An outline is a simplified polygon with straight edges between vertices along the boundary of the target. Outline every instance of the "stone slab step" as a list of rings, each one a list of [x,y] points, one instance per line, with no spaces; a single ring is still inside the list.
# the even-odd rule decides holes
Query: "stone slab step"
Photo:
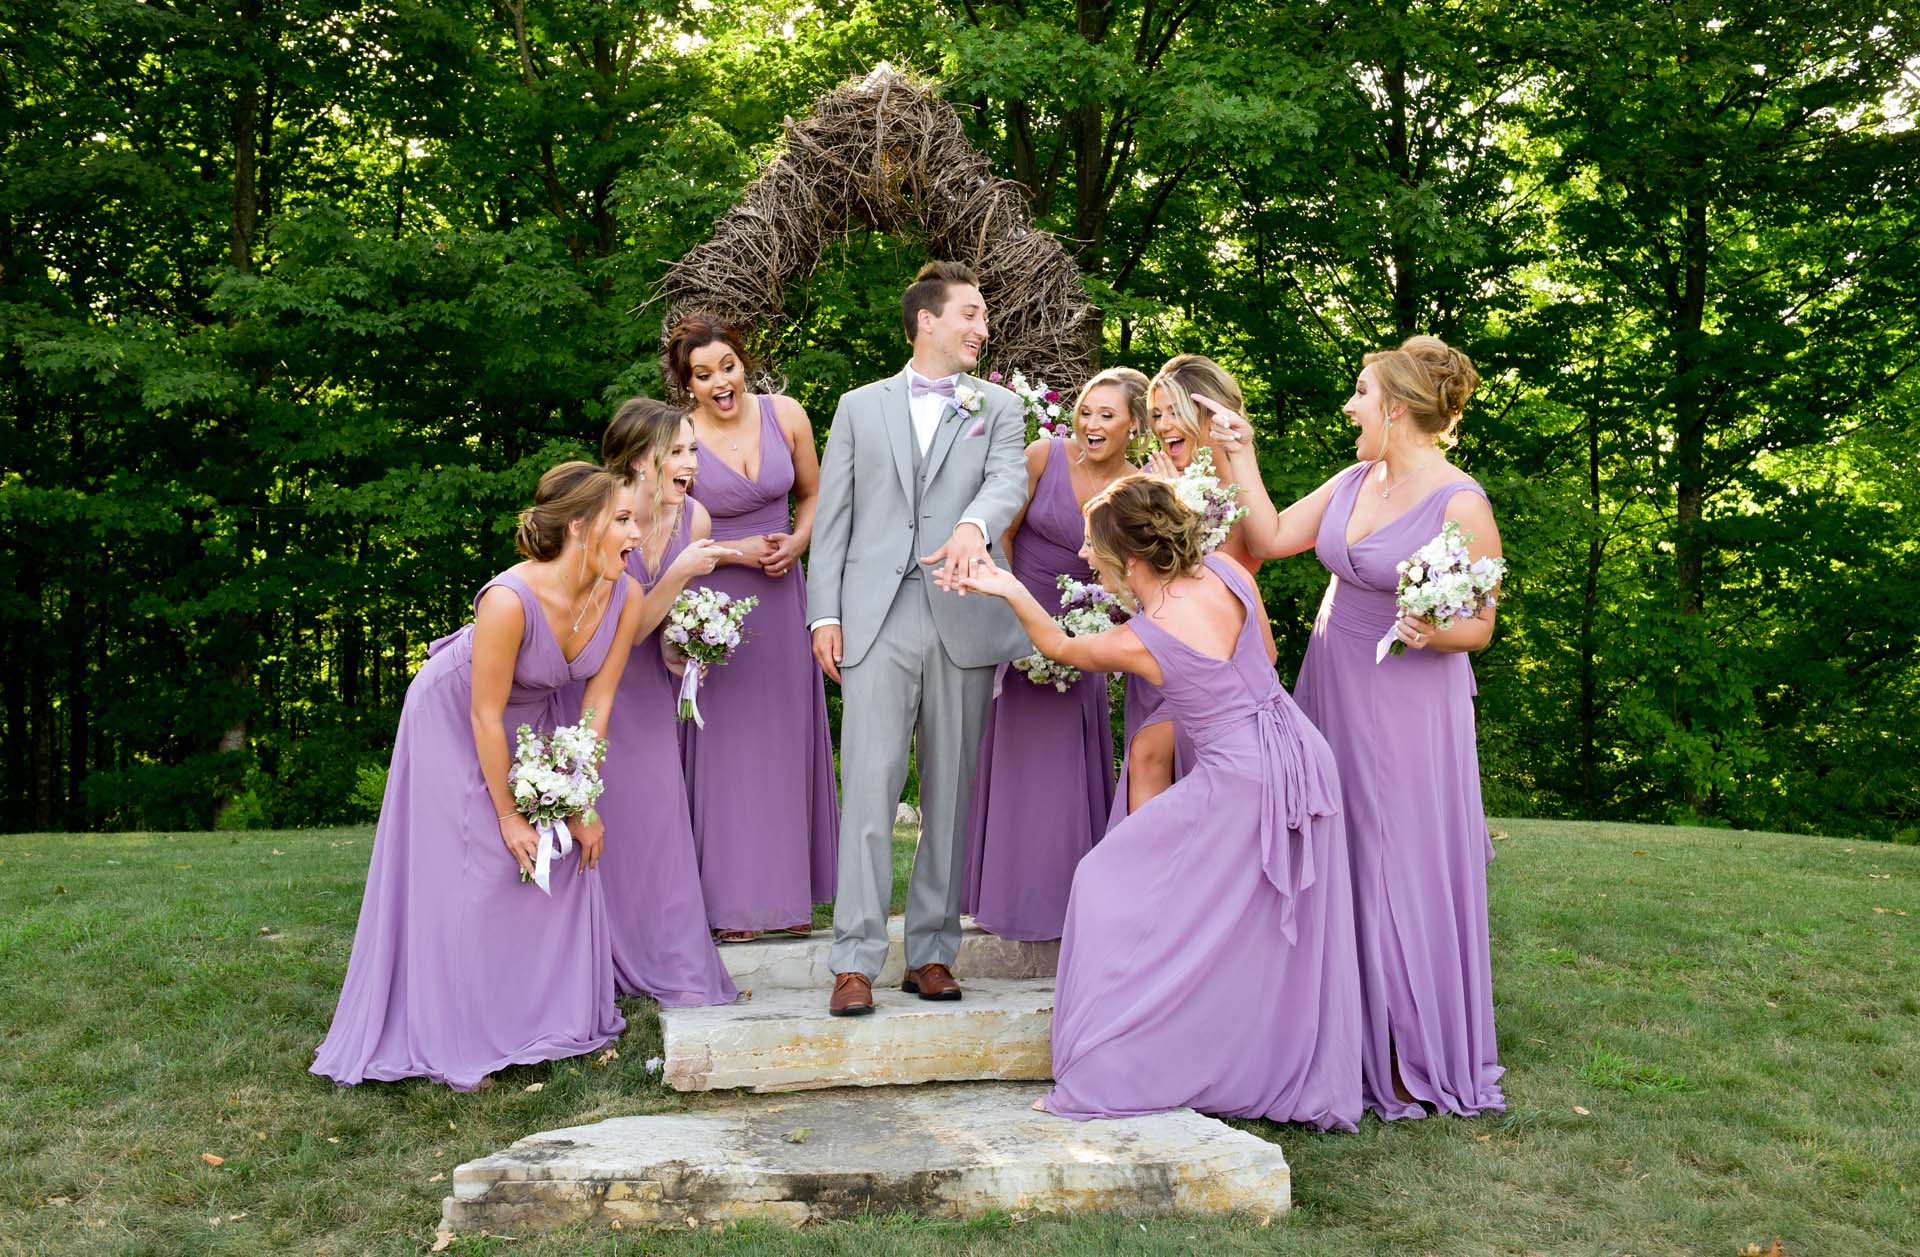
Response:
[[[833,937],[829,928],[808,939],[765,937],[749,943],[721,943],[719,950],[724,964],[742,989],[788,988],[830,991],[834,976],[829,960]],[[963,918],[961,941],[953,969],[959,978],[1048,978],[1056,973],[1059,948],[1058,940],[1038,943],[999,938],[978,928],[970,918]],[[882,985],[897,987],[905,970],[904,919],[896,915],[889,920],[890,949],[879,979]]]
[[[1141,1118],[1078,1123],[1029,1110],[1037,1085],[981,1084],[754,1099],[719,1104],[697,1113],[620,1118],[528,1136],[501,1153],[458,1166],[443,1206],[443,1227],[454,1232],[516,1233],[591,1220],[677,1228],[751,1218],[798,1224],[906,1210],[925,1216],[960,1219],[998,1209],[1009,1212],[1245,1213],[1259,1218],[1290,1208],[1290,1170],[1279,1146],[1187,1110]]]
[[[876,1012],[861,1017],[833,1017],[826,1011],[831,987],[755,988],[751,998],[731,1005],[661,1010],[665,1082],[683,1092],[745,1087],[760,1092],[976,1079],[1045,1079],[1051,1077],[1050,1038],[1054,979],[969,979],[961,1001],[926,1001],[900,991],[897,983],[875,987]]]

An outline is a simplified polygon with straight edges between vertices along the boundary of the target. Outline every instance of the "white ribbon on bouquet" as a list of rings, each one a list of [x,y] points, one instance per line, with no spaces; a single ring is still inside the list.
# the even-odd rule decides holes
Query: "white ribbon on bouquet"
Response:
[[[1376,645],[1376,664],[1381,663],[1388,655],[1392,644],[1397,639],[1398,619],[1395,623],[1379,641]]]
[[[704,721],[697,704],[697,695],[702,667],[699,663],[689,660],[682,676],[678,697],[678,709],[681,719],[691,719],[698,729],[704,729]]]
[[[533,822],[538,838],[532,881],[545,893],[551,896],[550,883],[550,872],[552,863],[570,853],[573,843],[569,827],[564,820],[542,821]]]

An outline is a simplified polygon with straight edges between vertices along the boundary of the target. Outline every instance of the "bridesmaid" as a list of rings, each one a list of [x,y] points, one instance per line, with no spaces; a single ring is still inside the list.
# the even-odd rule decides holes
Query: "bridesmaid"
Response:
[[[681,410],[651,399],[635,398],[621,405],[603,436],[602,457],[607,467],[628,476],[636,492],[641,543],[629,554],[626,567],[644,593],[644,610],[632,660],[622,677],[602,775],[606,786],[599,808],[607,820],[612,855],[604,870],[615,978],[622,992],[650,996],[666,1008],[731,1002],[738,993],[708,934],[681,770],[676,680],[668,668],[658,630],[680,591],[727,556],[726,548],[710,540],[707,513],[687,496],[697,465],[692,425]]]
[[[727,664],[702,679],[700,701],[706,728],[684,728],[684,763],[707,920],[722,941],[748,941],[766,929],[803,937],[810,934],[813,904],[832,902],[836,885],[838,826],[832,747],[822,675],[813,661],[800,559],[809,545],[819,487],[819,469],[813,432],[802,406],[787,396],[748,394],[745,379],[751,364],[736,330],[724,322],[693,316],[672,329],[663,357],[667,376],[690,396],[702,470],[692,493],[711,515],[713,535],[731,550],[720,569],[696,583],[760,600],[748,621],[746,639]]]
[[[1226,449],[1215,439],[1209,439],[1211,408],[1221,404],[1236,414],[1245,410],[1244,395],[1236,380],[1213,360],[1197,354],[1181,354],[1167,361],[1149,384],[1149,414],[1151,429],[1163,448],[1148,461],[1151,473],[1171,479],[1186,471],[1204,447],[1211,451],[1215,474],[1225,483],[1233,480]],[[1167,788],[1192,759],[1190,743],[1177,736],[1173,722],[1159,718],[1160,698],[1154,687],[1136,675],[1128,676],[1123,731],[1125,749],[1112,825]],[[1234,526],[1216,552],[1234,560],[1244,570],[1257,574],[1259,564],[1248,551],[1243,522]],[[1261,484],[1256,465],[1250,483]]]
[[[640,539],[633,495],[617,478],[584,461],[551,468],[540,480],[533,506],[521,514],[515,544],[526,559],[483,585],[471,624],[433,643],[404,700],[350,961],[333,1020],[310,1071],[344,1085],[423,1076],[461,1091],[479,1090],[500,1068],[585,1054],[617,1039],[625,1027],[614,1001],[608,918],[597,864],[603,851],[603,827],[575,820],[576,853],[554,861],[549,894],[521,880],[534,866],[539,838],[516,809],[508,779],[516,728],[524,722],[544,732],[594,709],[593,725],[604,733],[642,611],[640,595],[623,564]]]
[[[1001,937],[1032,941],[1059,939],[1075,866],[1105,831],[1112,794],[1112,737],[1105,675],[1089,672],[1065,692],[1033,684],[1004,667],[982,737],[971,811],[962,907],[983,929]],[[1029,500],[1008,531],[1006,545],[1013,573],[1044,608],[1058,610],[1060,574],[1090,583],[1094,572],[1079,555],[1084,539],[1083,504],[1133,469],[1126,460],[1129,437],[1145,427],[1146,376],[1125,367],[1101,371],[1084,384],[1074,408],[1074,436],[1069,440],[1044,435],[1026,448]]]
[[[1164,709],[1193,735],[1194,759],[1178,782],[1112,830],[1078,866],[1066,918],[1052,1032],[1053,1088],[1037,1107],[1076,1119],[1132,1116],[1186,1107],[1213,1114],[1354,1130],[1361,1112],[1359,978],[1338,780],[1328,744],[1290,701],[1273,672],[1273,645],[1250,574],[1229,559],[1200,552],[1200,522],[1160,479],[1125,477],[1087,507],[1088,551],[1103,582],[1141,608],[1127,624],[1093,637],[1067,638],[1014,576],[995,569],[966,582],[969,588],[1007,598],[1037,646],[1049,656],[1088,671],[1128,671],[1162,686]]]
[[[1329,738],[1341,768],[1365,987],[1366,1035],[1363,1063],[1367,1105],[1387,1119],[1424,1116],[1428,1109],[1467,1116],[1504,1109],[1493,1014],[1486,867],[1492,857],[1477,761],[1473,674],[1467,655],[1489,643],[1496,619],[1492,607],[1441,632],[1427,620],[1395,616],[1396,565],[1453,521],[1472,536],[1471,556],[1501,555],[1500,535],[1484,489],[1445,457],[1464,407],[1479,381],[1471,361],[1433,336],[1415,336],[1396,349],[1368,355],[1344,412],[1358,429],[1356,451],[1361,460],[1280,514],[1261,498],[1246,522],[1255,553],[1272,558],[1313,548],[1332,576],[1295,689],[1300,706]],[[1237,468],[1251,461],[1246,421],[1232,414],[1222,420]],[[1375,663],[1375,643],[1392,628],[1408,653]]]

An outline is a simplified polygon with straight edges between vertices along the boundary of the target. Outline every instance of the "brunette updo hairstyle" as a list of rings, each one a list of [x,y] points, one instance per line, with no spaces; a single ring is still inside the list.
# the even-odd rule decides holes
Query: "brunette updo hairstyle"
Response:
[[[1167,481],[1139,472],[1122,477],[1089,501],[1085,509],[1091,547],[1101,564],[1123,577],[1132,559],[1140,559],[1161,582],[1193,573],[1203,561],[1201,517],[1180,501]]]
[[[1081,406],[1092,392],[1100,387],[1117,386],[1123,391],[1130,420],[1131,435],[1141,435],[1148,430],[1148,404],[1149,382],[1144,373],[1132,368],[1123,366],[1103,369],[1087,380],[1075,397],[1071,414],[1075,431],[1078,436],[1078,417]]]
[[[1434,335],[1416,335],[1405,340],[1399,348],[1366,354],[1364,365],[1372,368],[1385,412],[1404,407],[1404,416],[1438,443],[1450,446],[1457,440],[1455,432],[1464,408],[1481,379],[1469,358]]]
[[[744,337],[731,322],[702,314],[695,314],[682,319],[670,330],[662,355],[663,374],[671,396],[688,398],[692,373],[691,354],[719,341],[728,345],[740,359],[744,375],[750,379],[758,366],[746,347]]]
[[[529,560],[552,561],[565,551],[571,522],[582,521],[584,532],[605,516],[622,482],[619,477],[587,461],[575,460],[557,465],[540,476],[533,505],[520,512],[515,537],[516,550]]]
[[[1237,414],[1246,414],[1246,404],[1243,391],[1233,377],[1210,358],[1196,354],[1183,354],[1170,359],[1150,381],[1149,392],[1160,389],[1166,393],[1172,415],[1189,440],[1197,445],[1205,443],[1206,416],[1201,414],[1193,394],[1202,394]]]

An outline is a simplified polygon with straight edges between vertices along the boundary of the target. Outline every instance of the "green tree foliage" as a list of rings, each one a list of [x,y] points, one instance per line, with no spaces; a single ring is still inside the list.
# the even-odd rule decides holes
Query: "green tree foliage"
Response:
[[[1043,0],[804,6],[760,0],[108,3],[0,7],[0,404],[9,416],[0,471],[0,698],[8,827],[304,824],[363,815],[412,669],[511,553],[511,518],[546,464],[591,449],[612,403],[658,386],[656,282],[778,147],[782,118],[882,60],[940,77],[980,145],[1075,251],[1105,318],[1106,359],[1151,368],[1176,351],[1209,351],[1243,379],[1274,494],[1300,494],[1352,458],[1352,431],[1337,411],[1365,352],[1430,329],[1466,347],[1486,375],[1455,456],[1493,492],[1514,572],[1497,643],[1477,661],[1487,793],[1500,811],[1894,834],[1920,828],[1915,759],[1914,490],[1919,48],[1913,17],[1860,1],[1563,5]],[[853,234],[789,295],[781,371],[816,416],[846,387],[897,365],[896,294],[921,257],[918,241]],[[1288,667],[1299,658],[1325,576],[1305,558],[1261,573]]]

